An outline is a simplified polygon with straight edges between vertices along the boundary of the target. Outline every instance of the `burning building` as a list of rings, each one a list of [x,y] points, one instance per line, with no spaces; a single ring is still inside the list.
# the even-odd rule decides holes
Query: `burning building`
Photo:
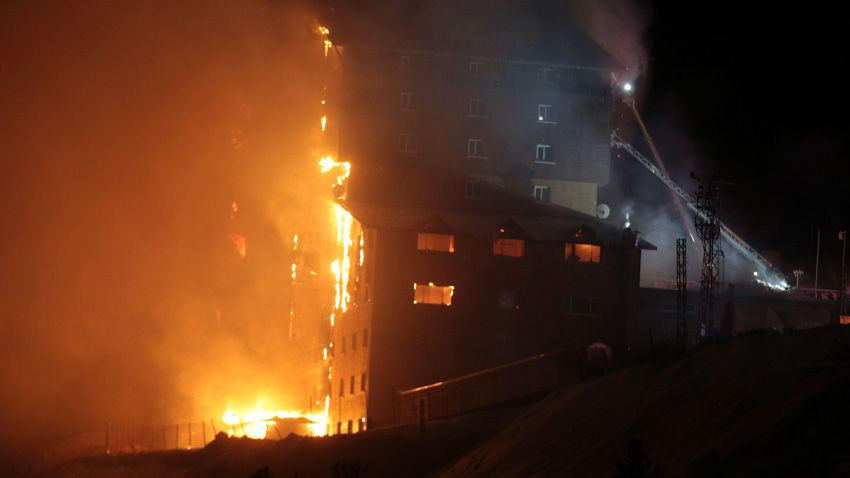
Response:
[[[603,342],[618,348],[628,346],[636,318],[641,249],[652,248],[632,231],[616,228],[585,214],[518,195],[497,186],[446,170],[384,170],[381,176],[361,179],[370,186],[361,191],[355,183],[345,207],[362,226],[362,241],[352,253],[355,258],[350,284],[352,301],[347,312],[338,317],[334,325],[330,422],[336,434],[361,431],[363,427],[392,425],[394,392],[521,359],[537,353]],[[400,174],[413,174],[406,191],[390,193]],[[476,195],[470,195],[470,184],[475,184]]]
[[[391,23],[384,29],[362,29],[356,21],[333,26],[333,57],[341,64],[340,101],[337,106],[340,164],[346,164],[345,182],[339,180],[333,189],[340,205],[341,256],[335,267],[339,276],[328,358],[330,433],[354,433],[369,427],[393,425],[396,392],[551,351],[601,342],[616,348],[628,347],[636,324],[641,250],[654,248],[633,232],[596,219],[598,189],[609,181],[611,114],[611,60],[554,1],[531,5],[538,29],[513,28],[519,19],[475,2],[430,13],[476,19],[468,25],[445,32],[430,31],[422,17]]]

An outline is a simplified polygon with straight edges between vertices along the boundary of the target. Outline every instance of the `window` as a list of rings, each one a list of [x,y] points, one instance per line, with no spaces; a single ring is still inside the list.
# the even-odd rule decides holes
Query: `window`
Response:
[[[551,149],[551,145],[547,144],[540,144],[539,142],[536,146],[536,154],[535,161],[536,163],[551,164],[555,164],[553,160]]]
[[[498,298],[498,308],[501,310],[516,310],[515,291],[511,290],[500,290]]]
[[[350,378],[350,394],[354,394],[355,390],[355,376],[352,375]]]
[[[414,94],[411,92],[402,92],[400,102],[400,109],[403,111],[418,111],[415,109]]]
[[[553,83],[554,79],[554,69],[547,67],[541,67],[537,69],[537,80],[542,83],[549,84]]]
[[[469,72],[470,76],[475,78],[479,78],[483,77],[484,73],[483,62],[477,61],[471,61],[469,64]]]
[[[357,347],[357,333],[355,332],[352,337],[351,347],[352,351],[355,351]]]
[[[525,242],[523,239],[501,238],[496,238],[493,243],[493,255],[496,255],[512,257],[524,257],[524,248]]]
[[[469,103],[468,116],[482,118],[486,117],[485,111],[484,104],[483,100],[476,98],[470,98]]]
[[[601,246],[589,244],[581,244],[567,243],[565,246],[565,259],[569,261],[595,263],[600,263],[601,250]]]
[[[465,198],[474,198],[476,199],[481,197],[480,183],[476,181],[465,181]]]
[[[550,186],[534,186],[533,195],[534,199],[538,201],[545,202],[550,202]]]
[[[363,332],[363,346],[364,348],[368,347],[369,330],[367,329],[366,328]]]
[[[362,372],[361,377],[360,390],[363,391],[367,390],[366,389],[366,374]]]
[[[344,378],[341,378],[340,381],[339,395],[340,397],[344,396],[345,384]]]
[[[343,337],[341,339],[341,353],[346,353],[346,339],[347,338]]]
[[[437,286],[433,283],[423,284],[414,283],[413,287],[414,293],[413,304],[430,304],[451,306],[452,301],[454,286]]]
[[[454,253],[454,236],[450,234],[418,233],[417,240],[417,249],[420,250],[444,252]]]
[[[472,158],[484,158],[482,144],[482,140],[475,138],[469,138],[467,146],[467,157]]]
[[[347,432],[348,434],[352,434],[352,428],[353,424],[352,420],[348,420],[347,423]]]
[[[409,72],[413,71],[413,56],[403,55],[399,59],[399,65],[400,71]]]
[[[538,104],[538,122],[543,123],[550,123],[554,124],[556,122],[552,121],[551,110],[552,106],[547,104]]]
[[[414,153],[416,152],[413,147],[413,142],[411,133],[400,133],[398,139],[398,152],[409,153]]]
[[[562,313],[573,315],[585,315],[589,316],[598,315],[598,298],[594,297],[570,296],[562,296]]]

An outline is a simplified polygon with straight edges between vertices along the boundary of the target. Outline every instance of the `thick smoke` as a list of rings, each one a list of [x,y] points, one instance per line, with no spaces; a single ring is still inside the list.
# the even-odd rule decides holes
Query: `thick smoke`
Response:
[[[321,44],[315,33],[315,13],[296,2],[92,2],[6,4],[0,27],[2,118],[2,255],[3,276],[0,324],[5,344],[1,353],[0,455],[19,456],[82,431],[103,430],[107,423],[156,425],[219,417],[225,403],[254,401],[257,391],[278,402],[270,406],[304,406],[305,397],[288,386],[300,378],[295,347],[284,340],[291,226],[295,208],[306,218],[326,191],[317,186],[311,148],[319,121]],[[227,237],[236,233],[247,237],[247,256],[242,260]],[[230,219],[234,200],[240,210]]]
[[[633,0],[565,0],[565,3],[587,33],[595,41],[626,70],[626,77],[622,80],[633,81],[648,70],[649,64],[648,40],[647,36],[651,18],[651,11],[647,2],[637,2]]]

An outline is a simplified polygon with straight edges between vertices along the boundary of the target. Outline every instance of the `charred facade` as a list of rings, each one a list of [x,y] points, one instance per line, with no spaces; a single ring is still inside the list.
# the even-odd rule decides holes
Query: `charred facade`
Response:
[[[588,215],[512,193],[500,187],[449,171],[386,169],[379,176],[360,178],[370,186],[352,189],[345,206],[362,226],[362,243],[353,256],[364,258],[352,269],[352,305],[334,326],[330,423],[335,433],[357,432],[368,426],[392,426],[396,392],[522,359],[535,354],[603,342],[617,349],[627,348],[635,331],[641,249],[652,248],[632,231],[615,228]],[[408,177],[407,190],[395,191],[400,175]]]

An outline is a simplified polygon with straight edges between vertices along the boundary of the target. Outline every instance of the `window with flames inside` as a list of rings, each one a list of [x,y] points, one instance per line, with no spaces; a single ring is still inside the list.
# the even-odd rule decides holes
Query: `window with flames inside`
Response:
[[[601,256],[601,246],[592,244],[570,243],[565,244],[565,259],[569,262],[599,263]]]
[[[498,256],[517,257],[524,257],[524,250],[525,242],[523,239],[509,238],[496,238],[493,243],[493,254]]]
[[[454,235],[450,234],[422,233],[418,233],[417,240],[417,249],[424,251],[433,251],[454,253]]]
[[[429,304],[450,306],[452,303],[452,299],[454,291],[454,286],[440,286],[433,283],[424,284],[414,283],[413,285],[414,297],[413,304]]]

